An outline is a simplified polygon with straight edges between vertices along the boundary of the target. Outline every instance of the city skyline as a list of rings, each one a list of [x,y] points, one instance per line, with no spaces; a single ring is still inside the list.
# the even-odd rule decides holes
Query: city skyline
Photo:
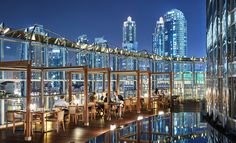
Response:
[[[153,34],[153,39],[152,44],[153,42],[152,49],[153,53],[157,54],[161,56],[181,57],[187,57],[187,51],[188,53],[187,44],[187,22],[184,15],[181,10],[175,9],[173,9],[164,14],[164,18],[160,17],[159,21],[157,21],[155,29],[155,31]]]
[[[77,37],[84,34],[88,35],[88,39],[93,39],[96,37],[104,37],[109,43],[110,47],[122,47],[122,25],[128,16],[130,16],[136,21],[137,29],[137,41],[139,44],[139,50],[145,50],[152,51],[152,34],[156,21],[168,11],[173,8],[180,9],[186,16],[188,23],[188,34],[188,57],[201,57],[205,56],[205,48],[206,42],[205,37],[205,1],[197,2],[190,2],[186,0],[181,0],[177,2],[173,0],[163,1],[165,0],[151,1],[144,5],[141,1],[115,2],[106,1],[100,2],[90,0],[77,2],[72,0],[69,4],[64,1],[57,1],[58,5],[51,1],[44,6],[43,1],[36,6],[32,1],[18,2],[12,2],[11,0],[4,2],[4,6],[0,11],[0,21],[5,23],[5,25],[16,29],[21,28],[25,28],[37,23],[42,25],[46,28],[51,30],[71,40],[76,41]],[[13,11],[8,11],[9,6],[15,10]],[[59,10],[59,12],[52,10],[52,7]],[[70,7],[69,11],[66,7]],[[21,9],[29,9],[26,11]],[[44,7],[42,11],[41,7]]]

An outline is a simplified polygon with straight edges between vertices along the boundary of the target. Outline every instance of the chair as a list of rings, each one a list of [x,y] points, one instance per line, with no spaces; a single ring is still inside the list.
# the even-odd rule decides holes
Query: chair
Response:
[[[131,100],[131,105],[132,109],[136,109],[137,104],[137,100],[138,99],[134,98],[129,99]]]
[[[124,102],[124,110],[123,110],[125,113],[126,109],[127,107],[131,113],[132,109],[132,108],[130,99],[125,99]]]
[[[11,123],[12,123],[13,131],[13,135],[15,133],[16,125],[16,123],[23,123],[24,127],[24,132],[25,130],[25,123],[24,125],[25,121],[25,120],[22,113],[12,112],[7,111],[6,114],[6,118],[7,116],[6,121],[6,130],[8,128],[8,124]]]
[[[64,111],[58,111],[57,113],[56,111],[56,116],[51,118],[46,117],[46,131],[47,129],[47,122],[55,122],[57,127],[57,129],[56,127],[58,133],[59,129],[59,125],[61,122],[62,126],[64,132],[65,131],[64,118]]]
[[[104,104],[104,116],[109,116],[109,105],[106,101]]]
[[[31,123],[32,121],[31,126],[32,135],[34,130],[33,126],[34,124],[36,129],[36,124],[39,123],[41,123],[43,120],[41,115],[37,113],[33,113],[35,114],[31,114],[31,119],[32,120]],[[26,124],[26,123],[25,122],[25,124]]]
[[[92,118],[90,119],[96,119],[96,110],[95,103],[91,102],[89,103],[89,107],[91,107],[91,108],[89,112],[89,116]]]
[[[69,114],[69,121],[70,123],[71,119],[73,120],[75,124],[77,124],[78,118],[77,106],[68,106]]]
[[[83,121],[84,115],[84,107],[78,107],[77,109],[78,119],[79,121]],[[80,117],[82,118],[79,118]]]
[[[144,105],[145,109],[148,109],[148,102],[149,98],[148,97],[144,97]]]

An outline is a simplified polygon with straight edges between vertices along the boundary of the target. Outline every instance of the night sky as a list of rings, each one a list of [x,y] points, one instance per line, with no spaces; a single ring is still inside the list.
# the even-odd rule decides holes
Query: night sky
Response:
[[[205,4],[205,0],[115,0],[41,0],[6,0],[1,1],[0,16],[0,22],[4,22],[6,26],[16,29],[18,29],[30,26],[36,23],[44,25],[44,27],[53,31],[75,42],[78,35],[87,34],[90,41],[92,43],[95,37],[99,37],[103,36],[107,40],[112,47],[116,46],[121,47],[122,39],[122,24],[130,15],[135,22],[136,20],[137,30],[137,40],[139,45],[138,50],[146,49],[146,50],[151,51],[152,43],[152,34],[154,31],[156,21],[168,11],[174,8],[181,10],[184,13],[187,20],[188,30],[188,44],[187,57],[205,57],[206,36],[205,19],[206,19]]]

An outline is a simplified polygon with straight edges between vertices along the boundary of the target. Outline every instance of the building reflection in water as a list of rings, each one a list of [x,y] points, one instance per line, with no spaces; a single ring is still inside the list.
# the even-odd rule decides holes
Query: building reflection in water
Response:
[[[205,122],[201,116],[200,112],[179,112],[177,113],[167,113],[163,115],[159,115],[148,118],[144,118],[143,120],[137,121],[127,125],[118,127],[116,130],[110,131],[97,137],[91,139],[87,142],[91,143],[100,142],[98,143],[107,142],[117,142],[121,143],[136,142],[155,142],[159,143],[172,142],[179,142],[183,143],[187,142],[196,143],[233,143],[233,142],[214,128]]]

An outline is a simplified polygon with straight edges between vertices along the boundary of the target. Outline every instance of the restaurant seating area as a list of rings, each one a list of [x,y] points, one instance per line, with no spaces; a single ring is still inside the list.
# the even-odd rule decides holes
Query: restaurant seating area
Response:
[[[81,66],[67,67],[43,68],[39,69],[32,66],[30,61],[13,61],[11,62],[0,62],[0,66],[4,70],[13,70],[11,69],[22,71],[27,75],[26,80],[26,97],[24,101],[25,107],[21,107],[17,109],[12,109],[7,111],[7,127],[12,126],[13,130],[12,130],[15,135],[16,126],[23,126],[23,131],[26,141],[30,141],[36,132],[43,134],[53,131],[60,133],[60,130],[66,132],[66,126],[71,125],[78,127],[82,127],[86,126],[90,129],[90,123],[101,119],[106,123],[114,120],[126,118],[131,113],[141,114],[143,112],[149,112],[155,110],[164,110],[170,108],[172,104],[172,72],[164,73],[153,73],[149,71],[141,71],[137,70],[131,71],[112,71],[108,68],[90,68]],[[67,93],[63,95],[55,95],[52,101],[46,100],[47,95],[45,95],[44,90],[46,87],[43,74],[52,71],[62,71],[68,73],[67,86]],[[169,77],[169,87],[168,92],[165,93],[160,91],[152,95],[151,75],[160,75],[162,74]],[[120,78],[127,75],[137,77],[136,89],[129,97],[120,91]],[[102,74],[103,76],[102,93],[90,92],[88,89],[88,75],[92,75],[94,74]],[[40,98],[35,100],[31,92],[31,83],[32,81],[31,72],[37,72],[41,74],[40,85],[41,89]],[[77,75],[82,73],[84,76],[84,83],[83,96],[79,96],[79,94],[72,89],[73,75]],[[148,81],[147,93],[144,95],[142,91],[141,80],[141,76],[146,76]],[[116,77],[114,90],[112,88],[111,77],[112,75]]]

